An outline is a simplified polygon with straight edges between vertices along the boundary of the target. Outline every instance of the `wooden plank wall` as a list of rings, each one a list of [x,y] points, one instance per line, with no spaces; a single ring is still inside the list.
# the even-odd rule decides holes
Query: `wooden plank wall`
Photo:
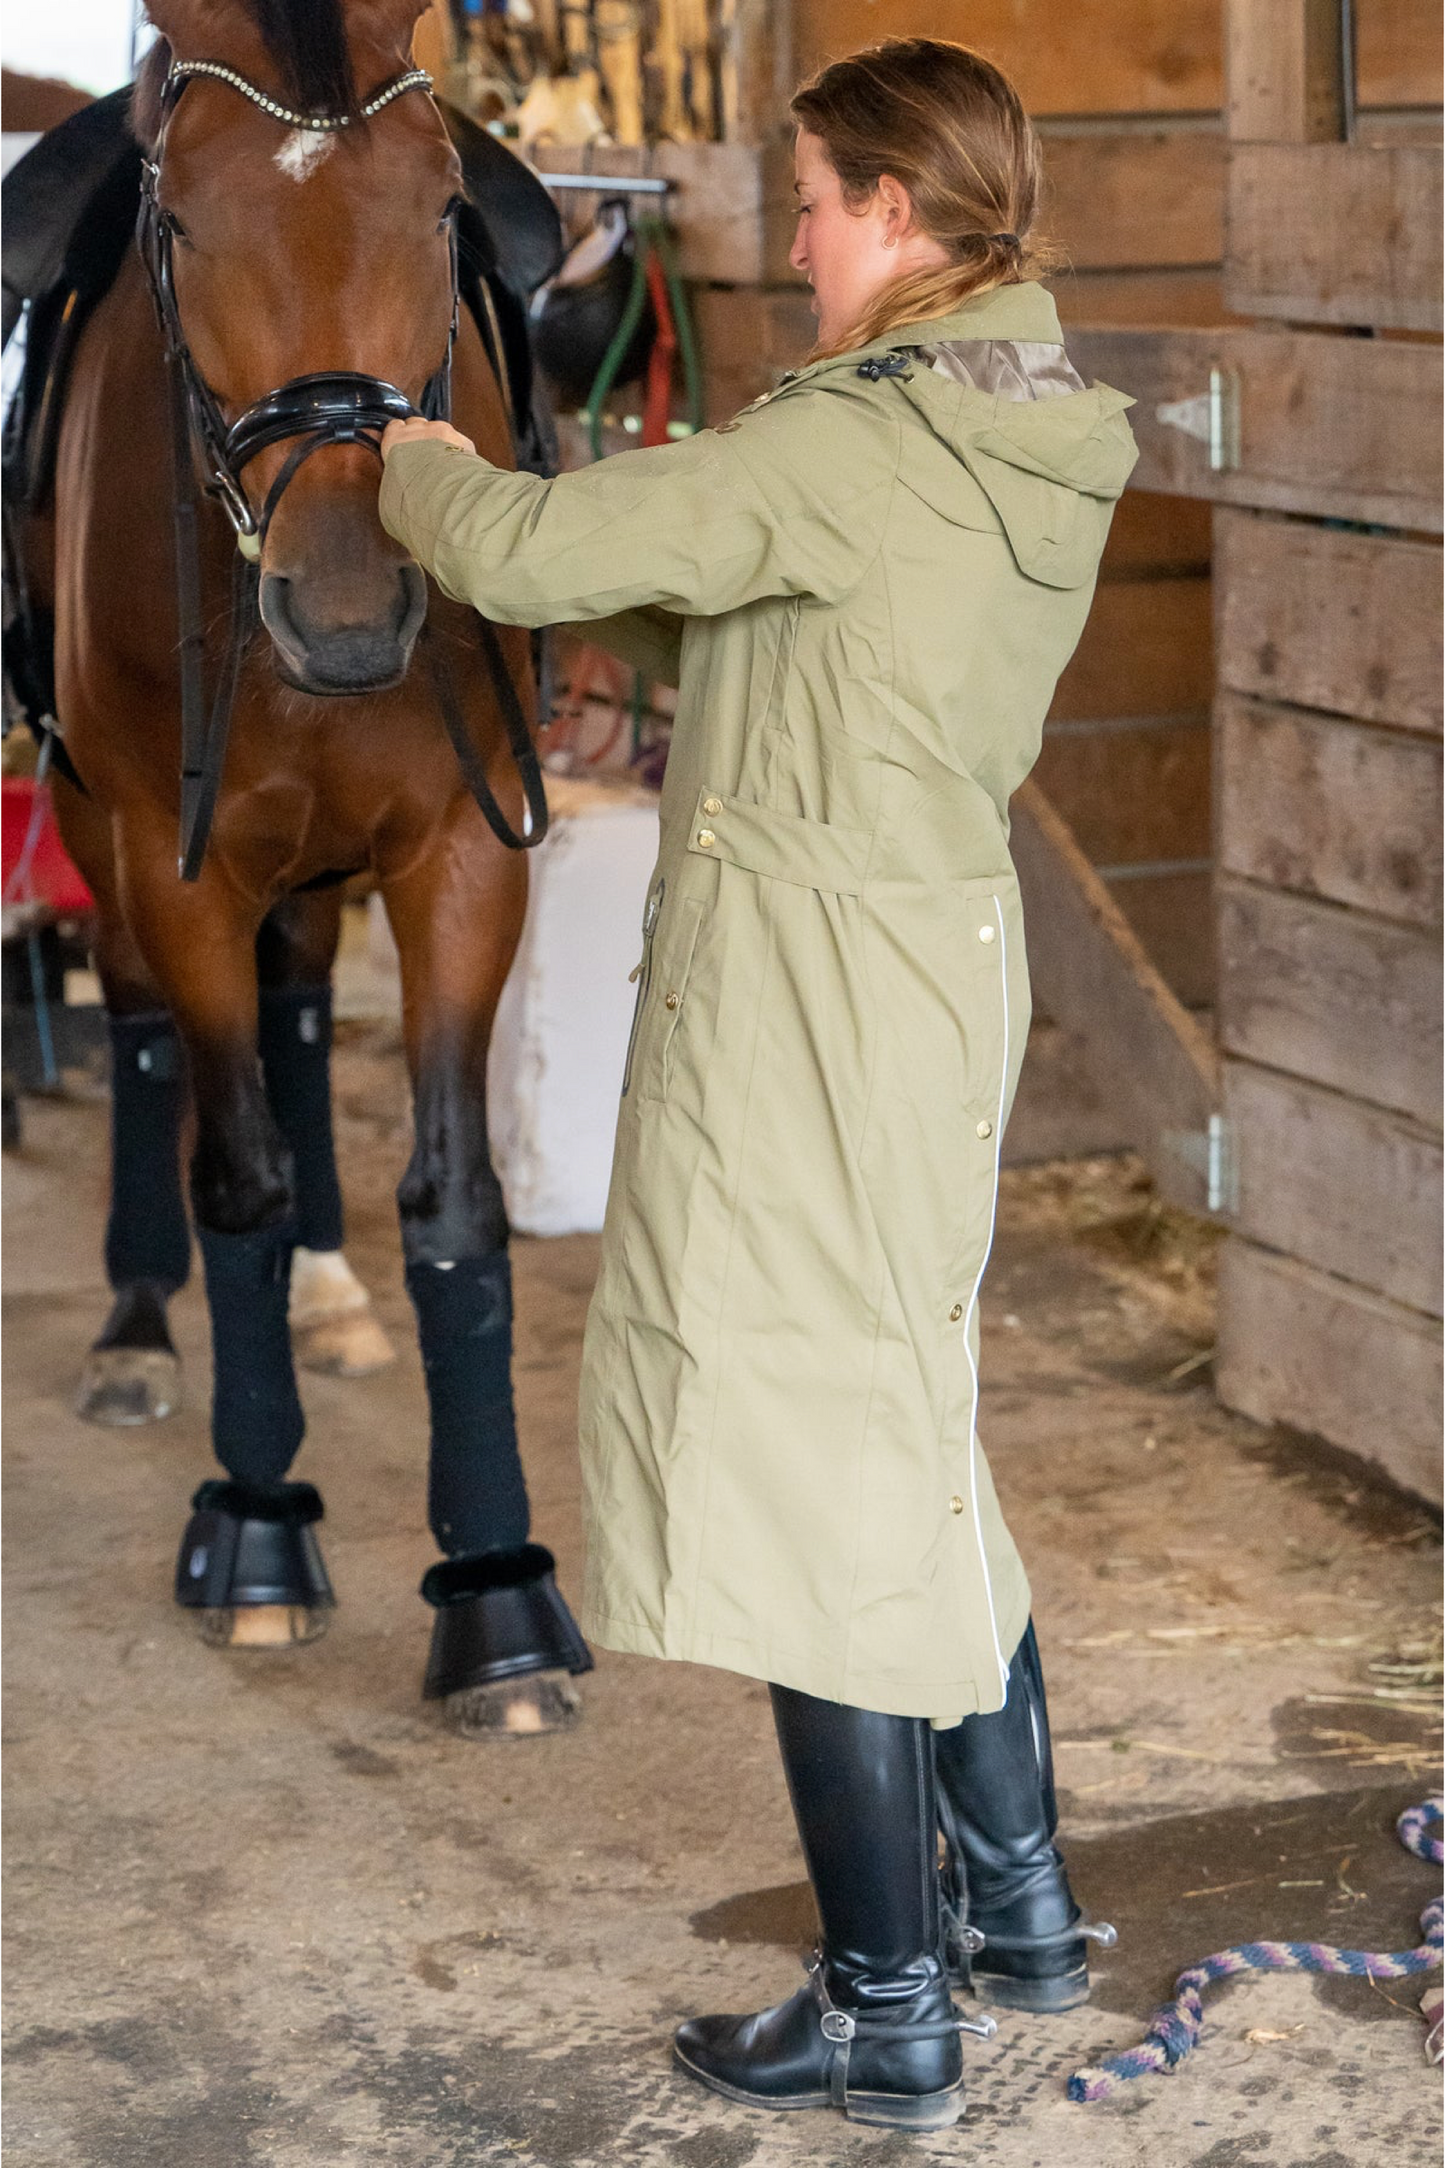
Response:
[[[1226,173],[1224,0],[1098,0],[1086,9],[1035,0],[796,0],[772,10],[763,74],[775,85],[816,65],[887,35],[952,35],[987,53],[1011,74],[1040,127],[1046,160],[1043,227],[1065,256],[1052,286],[1082,369],[1131,391],[1144,460],[1116,518],[1090,623],[1051,708],[1038,778],[1177,995],[1199,1010],[1215,1001],[1210,719],[1213,688],[1210,500],[1228,494],[1292,511],[1337,512],[1340,463],[1361,476],[1350,518],[1428,528],[1440,521],[1428,450],[1437,355],[1406,343],[1355,355],[1339,340],[1323,380],[1317,335],[1257,329],[1246,320],[1279,285],[1306,225],[1313,173],[1277,209],[1281,231],[1267,228],[1277,146],[1261,142],[1252,184],[1235,189],[1229,302],[1224,287]],[[805,291],[786,262],[793,231],[790,139],[782,99],[755,107],[738,143],[586,155],[596,169],[672,171],[684,269],[693,277],[711,420],[725,419],[806,354],[815,330]],[[1360,216],[1417,185],[1418,145],[1438,142],[1442,44],[1437,0],[1358,0],[1360,139],[1389,151]],[[1210,475],[1203,444],[1157,412],[1199,394],[1217,357],[1240,375],[1252,482]],[[1338,589],[1319,567],[1297,591],[1296,649],[1313,651],[1318,674],[1349,640],[1338,614],[1322,626],[1318,598]],[[1371,260],[1338,236],[1314,271],[1325,313],[1359,307]],[[1397,675],[1404,663],[1393,651],[1363,668]],[[1255,643],[1258,671],[1268,677],[1268,643]],[[1418,558],[1407,574],[1418,584],[1431,575]],[[1307,159],[1326,145],[1288,145]],[[1101,1125],[1093,1143],[1120,1142]]]
[[[1439,348],[1417,334],[1441,326],[1439,178],[1410,153],[1331,141],[1330,71],[1310,48],[1308,0],[1230,0],[1236,87],[1226,282],[1231,299],[1294,324],[1373,326],[1373,339],[1315,330],[1231,333],[1241,404],[1238,468],[1214,479],[1216,510],[1219,1031],[1238,1200],[1222,1266],[1217,1381],[1224,1401],[1258,1418],[1310,1430],[1371,1460],[1422,1496],[1440,1498],[1441,1140],[1441,567],[1439,497]],[[1278,198],[1279,232],[1294,236],[1285,255],[1265,231],[1262,190],[1307,190]],[[1329,412],[1337,425],[1323,448],[1305,434]],[[1294,70],[1268,64],[1294,38]]]

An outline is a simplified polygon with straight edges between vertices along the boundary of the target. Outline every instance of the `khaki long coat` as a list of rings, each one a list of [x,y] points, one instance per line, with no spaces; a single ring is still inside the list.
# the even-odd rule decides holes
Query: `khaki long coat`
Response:
[[[580,1428],[589,1533],[584,1629],[605,1647],[713,1664],[856,1706],[948,1723],[1000,1706],[1030,1597],[978,1440],[978,1294],[992,1239],[1000,1147],[1028,1030],[1029,995],[1018,890],[1008,854],[1008,800],[1035,761],[1052,689],[1085,624],[1112,508],[1135,458],[1122,395],[1101,385],[1045,397],[994,396],[929,364],[981,341],[1060,347],[1052,299],[1032,283],[998,290],[853,354],[809,366],[722,428],[547,482],[502,471],[436,442],[398,448],[385,473],[381,517],[445,588],[499,622],[583,621],[679,691],[597,1287],[585,1339]],[[906,374],[870,376],[859,365],[897,350],[912,357]]]

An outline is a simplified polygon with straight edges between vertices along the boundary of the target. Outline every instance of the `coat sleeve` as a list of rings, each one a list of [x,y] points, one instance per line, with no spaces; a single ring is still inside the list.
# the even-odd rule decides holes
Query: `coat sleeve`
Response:
[[[681,615],[716,615],[767,597],[802,595],[836,603],[855,586],[881,546],[884,508],[898,464],[898,423],[876,405],[816,391],[780,397],[728,425],[667,446],[627,452],[548,481],[512,472],[436,440],[399,445],[387,460],[380,500],[381,522],[451,594],[498,622],[526,625],[591,621],[650,606]]]

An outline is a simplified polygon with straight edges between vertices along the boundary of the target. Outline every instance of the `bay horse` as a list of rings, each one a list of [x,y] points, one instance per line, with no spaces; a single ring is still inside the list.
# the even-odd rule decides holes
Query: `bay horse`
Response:
[[[258,1049],[257,937],[271,912],[337,876],[372,871],[399,947],[416,1139],[397,1193],[408,1287],[417,1317],[430,1406],[429,1523],[442,1555],[421,1586],[436,1612],[425,1687],[464,1729],[549,1730],[576,1718],[575,1676],[592,1662],[530,1525],[511,1389],[511,1290],[504,1205],[488,1148],[484,1085],[488,1039],[526,906],[524,813],[538,830],[535,699],[526,634],[499,633],[437,594],[377,521],[377,434],[393,414],[447,411],[495,463],[513,464],[503,361],[457,293],[459,163],[426,77],[409,63],[418,0],[154,0],[156,31],[130,109],[144,157],[141,237],[77,345],[57,450],[53,563],[30,568],[53,595],[57,705],[68,759],[84,788],[54,783],[61,832],[98,902],[98,966],[112,1013],[170,1012],[184,1048],[197,1126],[189,1189],[208,1295],[214,1364],[212,1442],[225,1477],[201,1484],[181,1546],[175,1593],[216,1642],[304,1641],[321,1628],[332,1597],[316,1534],[321,1498],[289,1473],[305,1432],[287,1328],[287,1282],[297,1223],[292,1160],[266,1096]],[[480,644],[491,671],[459,668]]]

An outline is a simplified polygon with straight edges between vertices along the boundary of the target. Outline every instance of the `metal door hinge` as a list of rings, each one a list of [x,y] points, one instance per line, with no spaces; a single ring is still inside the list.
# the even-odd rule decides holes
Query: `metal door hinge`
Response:
[[[1240,462],[1240,386],[1238,372],[1233,367],[1218,364],[1211,366],[1208,391],[1180,401],[1162,403],[1155,408],[1156,419],[1165,426],[1175,428],[1206,444],[1208,452],[1208,465],[1211,472],[1235,471]]]
[[[1234,1215],[1238,1204],[1238,1171],[1236,1145],[1232,1126],[1221,1113],[1210,1114],[1206,1129],[1202,1131],[1166,1131],[1162,1140],[1165,1147],[1173,1156],[1203,1176],[1206,1190],[1206,1209],[1211,1214]]]

